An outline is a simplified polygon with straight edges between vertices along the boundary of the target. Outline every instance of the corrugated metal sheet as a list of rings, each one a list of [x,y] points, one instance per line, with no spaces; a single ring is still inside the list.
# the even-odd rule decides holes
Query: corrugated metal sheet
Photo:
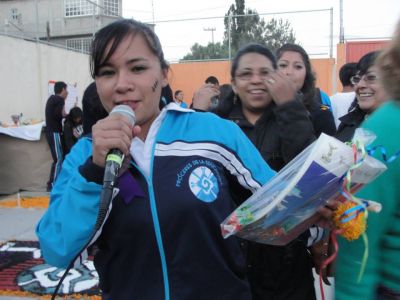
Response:
[[[386,46],[389,41],[390,40],[378,40],[374,41],[362,41],[346,42],[346,62],[358,62],[361,57],[369,52],[378,50],[382,49]]]

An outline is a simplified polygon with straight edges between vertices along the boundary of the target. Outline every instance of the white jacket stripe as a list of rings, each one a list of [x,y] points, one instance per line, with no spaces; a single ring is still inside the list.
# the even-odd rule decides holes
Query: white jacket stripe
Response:
[[[232,175],[236,176],[240,184],[244,187],[254,192],[261,186],[256,180],[254,180],[251,173],[234,154],[225,148],[215,143],[188,143],[179,141],[168,144],[162,144],[158,143],[155,148],[155,156],[194,156],[207,157],[213,160],[220,162]]]

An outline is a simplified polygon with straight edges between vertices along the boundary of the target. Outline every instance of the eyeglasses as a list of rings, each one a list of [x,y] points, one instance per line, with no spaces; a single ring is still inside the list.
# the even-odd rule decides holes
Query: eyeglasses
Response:
[[[368,84],[373,84],[377,82],[379,78],[378,77],[377,75],[373,74],[365,74],[361,76],[360,75],[356,75],[352,76],[350,80],[353,85],[358,84],[362,79]]]
[[[259,73],[248,70],[242,71],[237,73],[235,77],[241,80],[246,81],[250,81],[253,77],[255,74],[263,80],[269,79],[267,78],[276,71],[272,70],[273,69],[264,69],[259,72]]]

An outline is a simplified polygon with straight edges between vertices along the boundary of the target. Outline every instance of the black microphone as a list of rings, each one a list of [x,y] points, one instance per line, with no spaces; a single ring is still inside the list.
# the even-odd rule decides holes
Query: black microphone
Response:
[[[106,160],[105,171],[103,181],[103,186],[100,198],[99,212],[97,218],[93,234],[85,245],[76,255],[71,261],[58,283],[51,297],[52,300],[57,296],[62,283],[68,274],[70,269],[74,266],[74,262],[78,259],[83,251],[92,244],[93,239],[95,239],[97,232],[101,227],[106,217],[111,200],[115,183],[125,155],[118,149],[111,149],[107,155]],[[134,126],[136,120],[134,111],[128,105],[117,105],[109,114],[120,114],[128,118],[131,125]]]
[[[113,190],[120,169],[122,165],[124,159],[124,155],[121,150],[117,149],[111,149],[108,153],[106,157],[105,172],[104,172],[102,192],[101,191],[99,213],[97,219],[95,227],[96,231],[100,228],[106,216],[112,198]],[[110,115],[119,114],[124,116],[128,118],[130,125],[134,126],[136,119],[134,111],[130,107],[126,105],[117,105],[110,113]]]

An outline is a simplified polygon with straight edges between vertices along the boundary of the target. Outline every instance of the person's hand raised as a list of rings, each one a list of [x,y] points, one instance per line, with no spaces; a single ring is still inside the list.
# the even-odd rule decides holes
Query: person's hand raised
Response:
[[[92,131],[93,163],[101,167],[105,167],[106,156],[111,149],[119,149],[126,156],[128,156],[130,152],[130,147],[133,137],[139,134],[141,129],[139,125],[131,126],[127,118],[119,114],[112,114],[107,117],[99,121],[92,127]]]
[[[281,105],[288,102],[292,101],[295,97],[296,93],[297,93],[296,88],[292,81],[286,76],[279,72],[271,72],[265,82],[266,85],[270,94],[277,105]]]
[[[218,87],[212,84],[204,84],[194,93],[193,100],[193,109],[197,109],[201,110],[208,111],[211,105],[211,99],[216,96],[220,96],[220,92]]]

